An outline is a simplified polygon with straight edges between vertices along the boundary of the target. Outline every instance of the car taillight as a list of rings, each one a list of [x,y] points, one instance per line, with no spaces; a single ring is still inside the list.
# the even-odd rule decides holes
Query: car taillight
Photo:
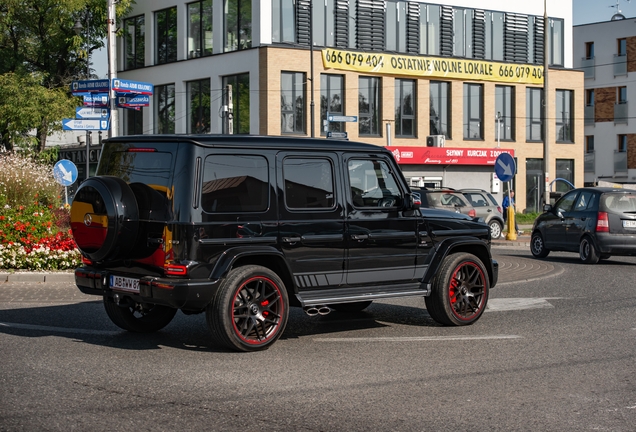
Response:
[[[609,226],[608,213],[606,212],[598,212],[597,217],[596,232],[609,232]]]
[[[93,265],[93,261],[83,256],[81,258],[82,263],[86,265]]]
[[[476,218],[476,211],[475,209],[471,209],[468,213],[469,216],[474,218],[475,216]]]
[[[499,206],[497,206],[497,208],[498,212],[503,214],[502,208]]]
[[[176,264],[172,263],[167,263],[167,261],[164,265],[164,270],[166,275],[173,276],[185,276],[187,273],[187,266],[185,265]]]

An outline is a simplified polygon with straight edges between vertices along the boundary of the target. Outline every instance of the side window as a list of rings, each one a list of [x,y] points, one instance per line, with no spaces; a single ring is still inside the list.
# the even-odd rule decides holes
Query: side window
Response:
[[[313,158],[290,158],[285,159],[283,163],[283,172],[285,188],[285,203],[288,208],[295,209],[305,209],[314,208],[333,209],[335,204],[334,191],[333,168],[331,162],[327,159]]]
[[[387,163],[381,160],[369,160],[351,159],[348,163],[349,181],[351,192],[351,198],[355,207],[394,207],[399,205],[403,202],[403,198],[398,186],[396,180]]]
[[[471,193],[467,195],[467,196],[472,205],[476,207],[484,207],[489,205],[486,198],[480,193]]]
[[[595,195],[589,191],[583,191],[576,202],[574,207],[574,211],[583,211],[592,208]]]
[[[216,154],[208,156],[205,160],[203,173],[202,196],[201,202],[203,210],[208,213],[221,212],[259,212],[264,211],[268,208],[269,198],[269,189],[268,166],[267,160],[263,156],[237,155],[220,155]]]
[[[566,212],[571,210],[573,206],[576,197],[578,193],[578,191],[574,191],[568,194],[567,194],[560,199],[555,205],[557,211]]]

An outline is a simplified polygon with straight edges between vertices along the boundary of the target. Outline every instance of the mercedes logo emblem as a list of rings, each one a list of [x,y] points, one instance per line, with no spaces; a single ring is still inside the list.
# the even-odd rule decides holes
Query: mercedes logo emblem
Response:
[[[92,218],[91,214],[87,213],[84,217],[84,223],[86,226],[90,226],[92,222]]]

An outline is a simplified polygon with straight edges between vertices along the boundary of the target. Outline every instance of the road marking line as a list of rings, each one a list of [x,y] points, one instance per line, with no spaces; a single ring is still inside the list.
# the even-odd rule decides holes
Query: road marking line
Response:
[[[492,335],[490,336],[431,336],[409,337],[363,337],[341,338],[315,338],[314,341],[319,342],[401,342],[424,341],[442,341],[465,340],[489,340],[512,339],[519,339],[523,337],[516,335]]]
[[[499,311],[510,311],[531,309],[550,308],[554,307],[548,300],[547,298],[497,298],[495,299],[489,299],[487,305],[486,312]],[[554,297],[549,299],[555,299]]]
[[[44,331],[60,333],[74,333],[96,335],[104,335],[113,336],[119,333],[115,331],[92,330],[86,329],[69,328],[61,327],[45,326],[25,324],[15,323],[8,323],[0,322],[0,327],[12,328],[29,330]]]

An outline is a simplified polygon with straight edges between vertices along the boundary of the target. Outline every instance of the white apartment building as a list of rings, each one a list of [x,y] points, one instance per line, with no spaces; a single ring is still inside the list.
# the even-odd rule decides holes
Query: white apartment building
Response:
[[[616,183],[636,183],[636,18],[625,18],[622,14],[617,14],[609,21],[576,26],[573,29],[575,67],[584,70],[585,96],[585,113],[584,118],[585,152],[584,177],[586,184],[595,184],[601,181]]]
[[[514,182],[519,210],[540,208],[543,185],[543,102],[547,102],[550,152],[548,168],[551,178],[562,178],[578,186],[583,186],[583,124],[574,120],[583,117],[583,73],[572,68],[572,0],[548,2],[548,23],[544,23],[544,1],[447,0],[443,3],[381,0],[138,0],[121,24],[123,35],[118,42],[118,78],[149,82],[156,86],[149,108],[120,111],[120,134],[157,133],[228,133],[225,101],[231,84],[233,107],[232,132],[236,134],[289,135],[322,137],[347,135],[348,139],[390,147],[410,181],[457,188],[478,187],[492,191],[502,201],[503,187],[494,175],[494,160],[501,151],[513,153],[518,165]],[[549,86],[546,99],[543,95],[544,34],[548,34]]]

